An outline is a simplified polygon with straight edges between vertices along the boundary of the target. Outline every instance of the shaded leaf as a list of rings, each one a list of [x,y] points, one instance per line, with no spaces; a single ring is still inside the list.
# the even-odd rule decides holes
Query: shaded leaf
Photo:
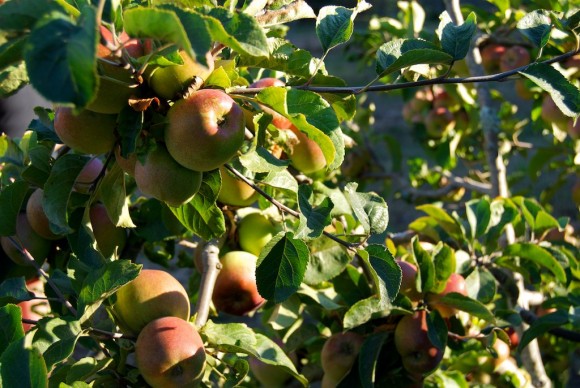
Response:
[[[438,296],[440,302],[446,305],[466,312],[469,314],[477,317],[492,323],[495,322],[495,317],[491,311],[484,305],[480,302],[476,300],[455,292],[453,292],[442,296]]]
[[[27,289],[24,277],[6,278],[0,285],[0,305],[4,305],[8,303],[17,303],[23,301],[31,300],[32,295]]]
[[[19,306],[13,304],[9,304],[0,308],[0,321],[2,324],[0,327],[0,357],[11,343],[15,342],[24,337],[24,332],[21,319],[22,319],[21,310]]]
[[[28,191],[29,185],[23,181],[17,181],[4,187],[0,193],[0,236],[13,236],[16,232],[16,220],[19,213],[20,213],[21,207]]]
[[[376,72],[379,76],[383,76],[417,64],[450,64],[454,57],[442,51],[435,45],[427,41],[419,39],[396,39],[382,45],[378,50],[376,56]]]
[[[356,191],[358,184],[353,182],[351,182],[346,185],[344,192],[347,199],[354,213],[364,229],[366,233],[377,234],[383,233],[387,229],[389,218],[388,207],[384,199],[379,196],[375,193],[360,193]]]
[[[454,61],[463,59],[467,54],[471,44],[471,42],[476,30],[476,15],[472,12],[470,13],[463,24],[459,26],[454,25],[448,13],[444,12],[440,17],[441,21],[437,31],[443,50],[451,56]]]
[[[503,252],[503,256],[516,256],[531,261],[548,270],[555,276],[558,281],[564,284],[566,283],[567,276],[565,271],[560,264],[549,251],[537,245],[530,243],[516,243],[508,246]]]
[[[44,387],[48,386],[48,374],[46,365],[43,358],[37,349],[25,347],[25,337],[10,344],[0,357],[0,380],[5,387]]]
[[[548,43],[552,27],[552,24],[549,12],[545,10],[535,10],[530,12],[518,21],[517,26],[518,30],[530,40],[535,46],[542,48]]]
[[[370,8],[371,6],[363,0],[358,2],[357,7],[350,9],[340,6],[326,6],[320,9],[317,19],[316,26],[316,33],[322,45],[323,51],[326,52],[335,47],[349,40],[354,30],[354,20],[358,13]]]
[[[522,335],[518,348],[518,352],[520,352],[533,340],[546,333],[550,330],[567,324],[569,321],[568,312],[561,310],[556,311],[556,312],[540,317],[532,323],[528,329]]]
[[[330,224],[331,220],[331,212],[334,206],[330,198],[326,197],[318,206],[313,206],[310,202],[313,190],[311,185],[300,185],[298,194],[300,214],[300,223],[296,232],[296,237],[305,241],[313,240],[321,236],[324,228]]]

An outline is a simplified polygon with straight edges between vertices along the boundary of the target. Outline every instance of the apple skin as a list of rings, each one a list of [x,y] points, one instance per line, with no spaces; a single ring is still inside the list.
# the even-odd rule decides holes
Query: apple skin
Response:
[[[243,144],[245,132],[245,121],[242,109],[234,100],[221,90],[213,89],[203,89],[193,93],[186,99],[179,100],[169,109],[168,116],[169,123],[165,131],[165,140],[167,148],[172,157],[181,165],[195,171],[209,171],[217,168],[231,159]]]
[[[240,247],[245,251],[253,254],[259,256],[263,248],[272,238],[278,231],[278,228],[272,223],[268,217],[258,212],[254,212],[249,214],[242,218],[238,226],[238,235]]]
[[[499,65],[501,73],[502,72],[510,71],[519,67],[529,64],[531,59],[530,54],[527,49],[523,47],[518,45],[513,46],[508,48],[502,56],[501,56]]]
[[[63,143],[76,151],[87,154],[101,154],[110,151],[113,147],[116,138],[115,131],[117,116],[109,114],[97,113],[86,109],[75,115],[72,108],[60,107],[55,110],[54,128],[56,133]]]
[[[324,372],[322,383],[322,388],[336,387],[341,380],[346,376],[353,366],[356,360],[364,341],[364,337],[358,333],[352,332],[336,333],[329,337],[323,346],[320,355],[322,368]]]
[[[499,44],[491,43],[493,44],[488,44],[481,48],[480,47],[480,52],[482,61],[482,65],[487,73],[493,73],[498,71],[500,64],[500,60],[503,55],[507,51],[507,47]]]
[[[170,274],[161,270],[143,269],[135,279],[122,287],[116,292],[117,300],[113,307],[113,311],[118,321],[119,326],[124,333],[136,335],[150,322],[158,318],[170,316],[186,320],[190,317],[190,302],[186,291],[182,284]]]
[[[568,135],[572,140],[576,140],[580,139],[580,120],[577,119],[575,124],[573,119],[569,119],[566,127]]]
[[[231,175],[225,167],[221,166],[219,168],[222,181],[220,191],[217,198],[218,202],[231,206],[242,207],[246,207],[251,205],[256,202],[260,194],[244,182]]]
[[[180,318],[170,316],[153,320],[142,329],[136,341],[135,348],[136,364],[146,382],[154,388],[168,388],[197,387],[205,369],[206,354],[201,337],[192,324]]]
[[[292,164],[296,169],[305,174],[311,174],[322,170],[326,165],[326,160],[319,145],[293,125],[290,129],[297,138],[298,142],[292,146],[292,149],[289,158]]]
[[[42,200],[44,193],[43,189],[37,188],[31,195],[28,200],[26,206],[26,212],[27,219],[32,229],[40,236],[48,240],[56,240],[63,237],[52,232],[49,225],[49,221],[42,206]]]
[[[183,65],[174,65],[163,67],[155,67],[148,75],[148,81],[149,85],[157,95],[165,99],[171,100],[186,90],[191,83],[195,81],[198,76],[201,80],[200,85],[207,79],[214,69],[214,59],[209,51],[206,55],[207,67],[195,61],[183,51],[179,51],[179,55],[183,61]]]
[[[222,266],[216,280],[212,298],[214,304],[217,310],[230,314],[240,316],[250,313],[256,309],[266,301],[258,292],[255,274],[256,271],[257,257],[250,253],[243,251],[231,251],[223,255],[220,259]]]
[[[293,125],[290,120],[268,107],[261,105],[260,104],[260,108],[266,113],[272,115],[272,122],[271,124],[280,129],[291,129]],[[275,78],[269,77],[258,80],[250,85],[251,88],[281,87],[285,86],[285,82]]]
[[[79,173],[77,177],[73,186],[74,190],[80,193],[86,194],[90,194],[90,189],[93,184],[99,176],[104,167],[103,162],[97,158],[93,158],[87,163]]]
[[[428,338],[426,317],[428,313],[424,310],[420,310],[411,315],[405,315],[399,322],[395,330],[395,346],[402,359],[403,366],[409,373],[426,375],[436,369],[443,357],[443,351],[435,347]]]
[[[110,218],[104,205],[100,203],[97,203],[92,205],[89,211],[89,217],[97,245],[98,248],[102,255],[107,258],[111,257],[115,252],[120,253],[125,246],[127,237],[125,229],[114,225]]]
[[[402,279],[400,288],[400,292],[409,298],[413,301],[417,301],[421,298],[421,294],[417,290],[416,281],[418,272],[417,267],[413,264],[406,261],[400,260],[396,260],[402,271]]]
[[[443,107],[437,107],[429,111],[425,119],[425,126],[427,134],[432,138],[438,139],[442,137],[450,130],[455,126],[455,118],[451,112],[447,108]]]
[[[567,129],[570,118],[563,114],[557,106],[550,95],[546,94],[542,100],[541,113],[541,118],[548,124],[554,124],[559,128],[563,130]]]
[[[190,201],[198,191],[201,186],[202,178],[201,172],[191,170],[182,166],[173,159],[163,144],[157,144],[156,148],[150,151],[147,156],[143,165],[139,160],[135,166],[135,181],[138,187],[142,192],[168,204],[173,207],[178,207]]]
[[[35,300],[24,301],[17,304],[21,309],[22,317],[23,319],[36,320],[36,321],[42,318],[50,312],[50,306],[47,300]],[[36,297],[45,297],[44,290],[44,284],[40,278],[36,277],[26,281],[26,286],[29,291],[34,293]],[[36,325],[27,323],[22,322],[24,332],[27,332]]]
[[[136,153],[129,154],[127,159],[121,156],[120,145],[115,148],[115,160],[122,170],[131,176],[135,176],[135,168],[137,161],[137,157]]]
[[[29,223],[25,213],[21,213],[17,215],[16,224],[16,235],[14,237],[17,242],[22,243],[22,247],[26,249],[32,256],[38,265],[41,266],[50,252],[52,246],[52,242],[42,237],[33,230]],[[30,266],[27,258],[21,253],[7,236],[0,237],[0,243],[7,256],[15,263],[21,266]]]
[[[427,301],[430,307],[439,311],[439,312],[443,318],[449,318],[459,312],[455,309],[443,303],[439,300],[441,296],[444,296],[450,293],[458,293],[467,296],[466,282],[462,275],[456,273],[452,273],[449,278],[444,289],[441,293],[437,294],[429,294],[427,297]]]

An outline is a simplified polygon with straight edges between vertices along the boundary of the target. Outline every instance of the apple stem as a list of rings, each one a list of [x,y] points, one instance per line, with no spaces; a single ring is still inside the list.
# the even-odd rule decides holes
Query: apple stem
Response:
[[[203,248],[202,257],[203,269],[198,299],[196,307],[196,312],[195,325],[198,329],[204,326],[208,319],[211,302],[214,288],[217,277],[221,268],[221,264],[219,260],[219,249],[217,240],[210,240]]]

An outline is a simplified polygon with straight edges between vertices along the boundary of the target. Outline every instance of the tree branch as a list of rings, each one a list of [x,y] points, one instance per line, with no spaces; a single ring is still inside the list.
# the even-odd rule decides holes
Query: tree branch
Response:
[[[199,329],[206,324],[208,317],[214,288],[217,277],[222,266],[219,260],[219,249],[217,240],[212,240],[203,247],[202,258],[203,268],[196,310],[195,326]],[[197,249],[202,248],[198,245]]]

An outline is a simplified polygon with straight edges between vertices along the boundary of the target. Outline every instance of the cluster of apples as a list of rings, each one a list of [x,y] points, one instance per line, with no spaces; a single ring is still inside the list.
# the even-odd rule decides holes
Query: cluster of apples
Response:
[[[190,302],[185,288],[170,274],[161,270],[143,269],[135,279],[122,287],[115,293],[116,299],[111,310],[117,324],[123,333],[137,337],[135,345],[135,356],[137,367],[147,383],[154,388],[161,387],[175,387],[194,386],[201,378],[205,368],[206,356],[203,341],[193,324],[189,322],[190,314]]]
[[[465,129],[469,127],[469,118],[467,113],[459,100],[453,96],[444,89],[440,87],[424,88],[417,90],[415,94],[411,99],[407,101],[403,107],[403,118],[410,124],[424,127],[427,137],[434,139],[440,139],[453,132],[454,130]]]

